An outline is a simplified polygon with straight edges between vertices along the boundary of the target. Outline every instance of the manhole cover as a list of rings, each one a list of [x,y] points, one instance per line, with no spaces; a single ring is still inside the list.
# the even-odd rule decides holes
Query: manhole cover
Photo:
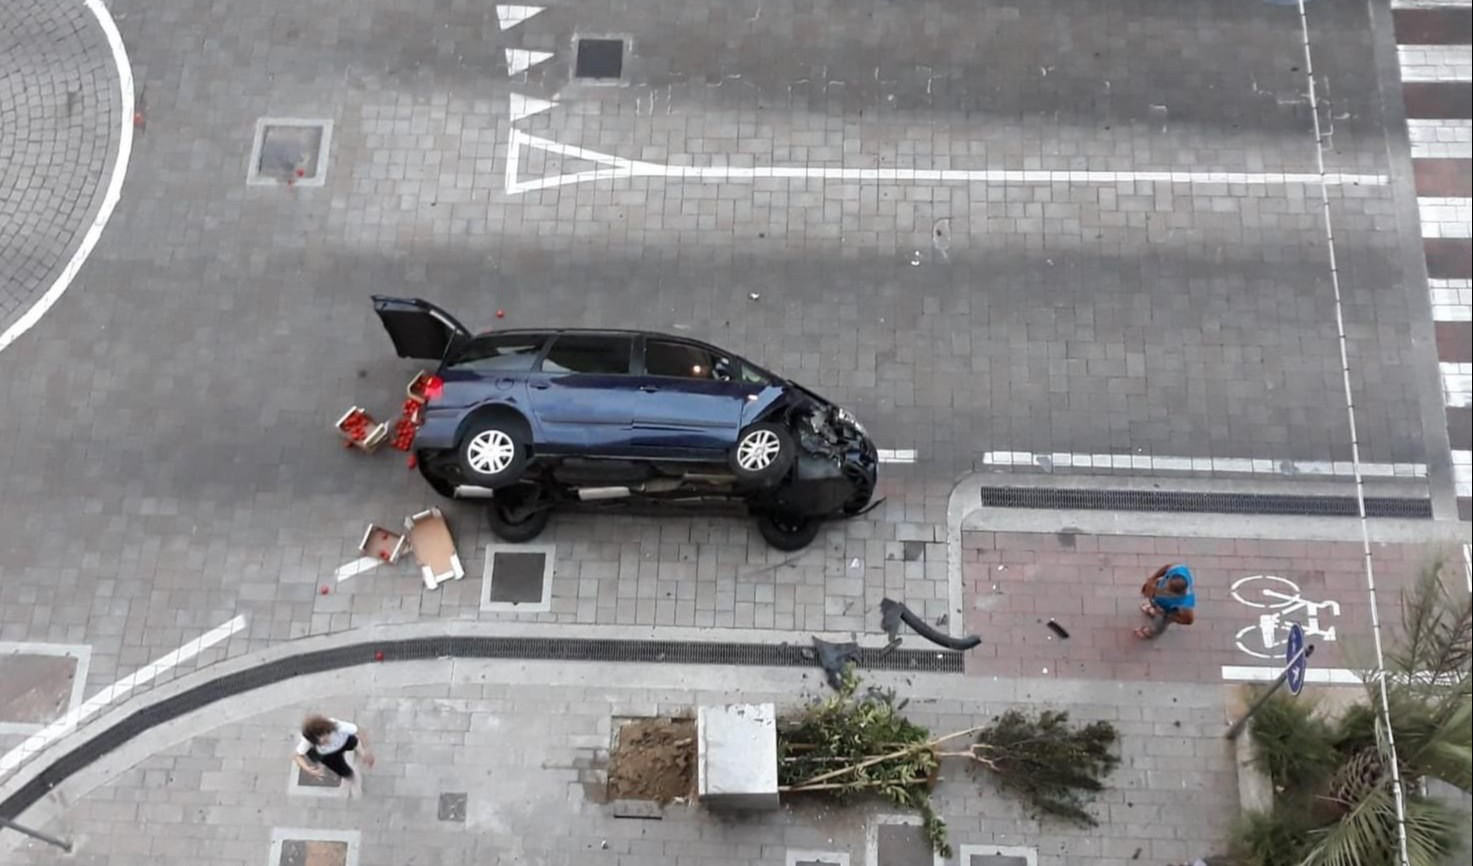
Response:
[[[496,545],[488,549],[483,586],[482,608],[489,610],[534,611],[548,610],[550,606],[550,585],[552,577],[552,548],[519,546],[498,549]]]
[[[466,810],[468,797],[467,793],[442,793],[439,798],[438,813],[438,819],[442,821],[464,823],[466,818]]]
[[[308,120],[284,118],[265,118],[258,122],[247,179],[248,183],[259,185],[292,185],[321,186],[325,180],[327,157],[331,132],[331,122],[324,120]]]
[[[301,787],[334,789],[341,786],[341,779],[337,774],[329,770],[325,770],[321,777],[316,777],[297,767],[297,785]]]
[[[68,656],[15,653],[0,655],[0,723],[19,725],[44,725],[66,714],[73,690],[73,679],[78,659]]]
[[[622,65],[625,45],[623,39],[603,38],[580,38],[578,41],[575,68],[575,77],[591,79],[619,79],[622,75]]]
[[[884,824],[879,826],[877,836],[877,866],[934,866],[933,849],[921,826],[910,824]]]
[[[347,866],[349,846],[347,842],[339,841],[287,839],[282,842],[279,866]]]

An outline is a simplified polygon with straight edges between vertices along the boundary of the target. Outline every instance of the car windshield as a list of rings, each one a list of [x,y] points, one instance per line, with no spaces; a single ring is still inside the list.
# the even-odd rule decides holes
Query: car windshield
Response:
[[[522,333],[518,334],[497,334],[485,335],[474,338],[444,366],[450,369],[474,371],[530,371],[549,335],[542,333]]]

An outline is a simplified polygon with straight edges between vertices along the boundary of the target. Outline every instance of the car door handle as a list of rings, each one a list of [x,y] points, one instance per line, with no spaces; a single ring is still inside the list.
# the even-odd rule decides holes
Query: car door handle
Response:
[[[643,385],[639,387],[640,392],[651,393],[658,392],[659,388],[655,386],[651,385]]]
[[[539,390],[547,390],[550,386],[550,384],[546,382],[536,382],[529,384],[531,388]]]

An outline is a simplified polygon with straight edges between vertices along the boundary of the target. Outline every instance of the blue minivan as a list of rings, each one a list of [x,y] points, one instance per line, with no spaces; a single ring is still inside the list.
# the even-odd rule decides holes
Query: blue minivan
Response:
[[[851,414],[803,388],[723,349],[683,337],[635,331],[556,328],[503,330],[473,334],[445,311],[425,300],[374,296],[373,304],[400,357],[436,362],[413,446],[421,473],[438,492],[452,497],[489,499],[491,529],[507,540],[528,540],[543,531],[553,508],[565,503],[740,501],[757,517],[763,536],[775,546],[794,550],[812,541],[823,518],[866,512],[875,488],[878,453],[863,428]]]

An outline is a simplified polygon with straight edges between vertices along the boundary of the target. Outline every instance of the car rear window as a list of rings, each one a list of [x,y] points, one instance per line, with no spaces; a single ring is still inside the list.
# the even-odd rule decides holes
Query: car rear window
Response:
[[[454,369],[476,371],[530,371],[548,338],[548,333],[534,334],[497,334],[475,337],[446,366]]]
[[[616,375],[629,373],[632,344],[632,337],[613,335],[564,334],[557,336],[541,367],[544,372]]]

